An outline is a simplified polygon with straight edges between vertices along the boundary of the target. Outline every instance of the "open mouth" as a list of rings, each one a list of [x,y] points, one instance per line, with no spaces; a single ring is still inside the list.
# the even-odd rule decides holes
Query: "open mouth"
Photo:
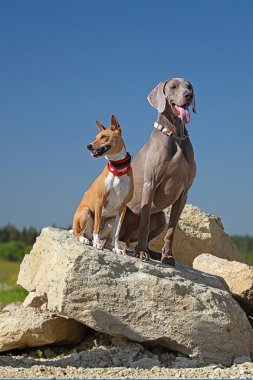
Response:
[[[96,158],[102,155],[110,149],[111,147],[110,145],[106,145],[102,147],[101,148],[92,150],[90,153],[91,156]]]
[[[186,124],[190,122],[190,113],[188,109],[189,105],[188,103],[185,104],[181,106],[177,105],[173,102],[171,102],[171,107],[173,111],[176,115],[177,116],[181,119],[184,124]]]

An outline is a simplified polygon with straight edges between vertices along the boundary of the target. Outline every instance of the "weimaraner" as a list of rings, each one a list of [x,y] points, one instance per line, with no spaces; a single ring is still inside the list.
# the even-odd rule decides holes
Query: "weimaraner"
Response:
[[[176,226],[187,199],[187,193],[193,182],[196,172],[193,148],[185,124],[190,122],[190,114],[188,108],[191,104],[193,112],[196,113],[194,91],[190,82],[182,78],[172,78],[158,84],[151,92],[148,97],[150,103],[159,113],[149,140],[138,153],[132,164],[134,180],[134,196],[128,205],[126,214],[121,231],[121,239],[127,243],[138,241],[135,256],[148,261],[152,253],[148,248],[148,242],[164,230],[166,222],[163,210],[168,206],[172,205],[168,227],[160,257],[162,262],[171,265],[175,265],[172,250],[173,239]]]

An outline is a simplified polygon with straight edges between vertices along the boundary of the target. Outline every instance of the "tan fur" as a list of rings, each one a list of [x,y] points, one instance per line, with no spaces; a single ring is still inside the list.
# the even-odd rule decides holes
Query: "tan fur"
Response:
[[[103,234],[103,225],[105,221],[102,215],[102,210],[106,211],[106,207],[109,202],[111,191],[105,186],[107,177],[111,174],[106,166],[101,174],[97,177],[83,197],[75,213],[73,220],[73,225],[72,227],[74,234],[78,239],[83,236],[90,240],[91,236],[85,236],[88,218],[93,225],[92,231],[93,237],[96,235]],[[112,116],[110,128],[105,129],[100,122],[96,122],[100,132],[96,137],[96,138],[91,144],[93,149],[98,149],[109,144],[112,147],[102,156],[109,156],[114,155],[122,151],[125,146],[121,136],[121,130],[116,118]],[[128,191],[119,208],[114,215],[110,215],[110,219],[115,219],[118,213],[118,216],[120,227],[125,214],[127,203],[132,199],[133,193],[133,177],[132,170],[130,167],[130,171],[126,174],[130,179],[129,191]],[[104,229],[104,233],[108,236],[100,236],[104,239],[110,239],[110,231]],[[114,247],[118,250],[116,246]]]

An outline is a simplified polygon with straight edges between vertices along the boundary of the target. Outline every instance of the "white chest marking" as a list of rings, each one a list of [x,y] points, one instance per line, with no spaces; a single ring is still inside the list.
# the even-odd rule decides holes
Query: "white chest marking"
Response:
[[[130,189],[130,178],[128,175],[124,175],[119,177],[115,176],[110,172],[109,173],[105,180],[105,189],[109,194],[108,198],[107,203],[103,209],[102,211],[102,215],[105,216],[112,216],[116,215],[120,207],[128,193]]]

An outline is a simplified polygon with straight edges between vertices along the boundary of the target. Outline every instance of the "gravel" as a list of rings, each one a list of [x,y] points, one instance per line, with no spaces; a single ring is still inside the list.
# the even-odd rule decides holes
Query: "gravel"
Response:
[[[166,349],[161,347],[148,347],[138,343],[129,341],[124,338],[113,338],[104,334],[94,333],[80,344],[76,346],[69,347],[51,346],[16,351],[0,355],[0,378],[130,378],[224,378],[253,378],[253,364],[249,358],[235,358],[235,364],[230,367],[225,367],[220,364],[205,365],[205,364],[187,357],[179,353],[174,352],[170,352]]]
[[[228,369],[218,365],[212,365],[196,368],[175,368],[173,365],[169,367],[164,367],[154,366],[148,369],[123,367],[104,367],[103,361],[99,367],[91,368],[80,360],[78,363],[72,359],[28,359],[21,356],[13,357],[1,357],[0,358],[0,377],[3,378],[245,378],[253,378],[253,363],[246,363],[238,365],[234,365]]]

